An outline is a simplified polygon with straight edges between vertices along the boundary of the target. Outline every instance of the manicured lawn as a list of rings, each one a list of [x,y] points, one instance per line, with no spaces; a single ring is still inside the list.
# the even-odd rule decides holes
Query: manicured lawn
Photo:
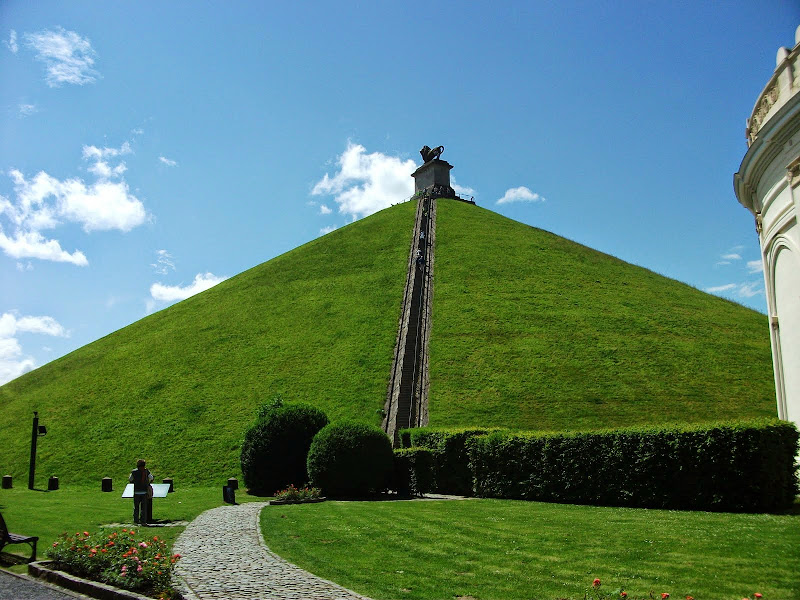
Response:
[[[432,600],[470,596],[479,600],[583,598],[584,591],[596,576],[610,592],[620,587],[636,597],[667,592],[674,599],[691,595],[697,600],[739,599],[760,591],[766,600],[800,599],[800,515],[761,515],[645,510],[494,500],[388,502],[329,502],[311,505],[268,507],[261,514],[262,529],[269,548],[303,568],[377,600],[402,599]]]
[[[126,523],[130,525],[132,521],[132,499],[121,499],[122,486],[109,493],[100,492],[99,485],[93,488],[81,487],[67,487],[54,492],[32,491],[22,487],[0,491],[0,510],[11,532],[40,537],[36,556],[41,559],[45,557],[47,549],[62,532],[95,531],[101,526],[113,523]],[[166,498],[154,498],[153,514],[156,520],[177,521],[190,521],[203,511],[223,504],[221,490],[217,488],[178,488]],[[171,545],[185,527],[150,527],[152,533],[164,539]],[[5,547],[2,552],[23,555],[30,550],[27,545]],[[237,502],[257,501],[264,500],[238,492]]]

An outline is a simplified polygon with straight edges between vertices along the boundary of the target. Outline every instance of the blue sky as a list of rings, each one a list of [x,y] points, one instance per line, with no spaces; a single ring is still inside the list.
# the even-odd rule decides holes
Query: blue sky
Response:
[[[0,11],[0,384],[207,287],[410,195],[418,148],[443,144],[457,188],[480,205],[765,312],[762,276],[753,218],[735,199],[731,180],[745,152],[744,122],[772,72],[778,46],[793,46],[800,8],[795,1],[730,2],[428,3],[62,2],[4,0]]]

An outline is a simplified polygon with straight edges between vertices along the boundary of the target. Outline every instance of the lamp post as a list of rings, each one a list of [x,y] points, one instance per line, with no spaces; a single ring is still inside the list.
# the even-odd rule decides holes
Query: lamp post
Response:
[[[28,488],[34,490],[35,467],[37,443],[38,437],[46,434],[47,430],[45,426],[38,424],[38,412],[34,411],[32,430],[30,462]]]

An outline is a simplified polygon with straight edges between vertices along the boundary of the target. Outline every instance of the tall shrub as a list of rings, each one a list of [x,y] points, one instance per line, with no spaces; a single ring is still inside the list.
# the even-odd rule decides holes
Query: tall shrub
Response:
[[[264,411],[261,419],[245,433],[241,454],[241,466],[245,484],[252,491],[263,494],[271,494],[286,487],[291,484],[302,485],[308,481],[306,466],[307,454],[313,438],[328,422],[327,416],[320,410],[310,405],[298,404],[287,404]]]
[[[323,493],[328,496],[362,496],[386,490],[390,482],[393,469],[393,454],[390,441],[386,435],[380,428],[366,424],[344,421],[326,425],[314,438],[308,453],[307,468],[312,485],[321,488]]]

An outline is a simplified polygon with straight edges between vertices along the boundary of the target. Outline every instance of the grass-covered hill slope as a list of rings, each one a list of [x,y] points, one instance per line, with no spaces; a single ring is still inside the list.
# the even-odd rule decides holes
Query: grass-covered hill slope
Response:
[[[286,400],[313,403],[335,420],[347,417],[377,424],[385,398],[403,290],[415,205],[409,202],[379,212],[238,275],[205,292],[148,317],[0,387],[0,472],[14,475],[15,485],[26,484],[32,411],[37,409],[49,435],[39,441],[38,484],[57,474],[63,484],[98,481],[101,476],[124,477],[138,457],[145,457],[157,477],[174,476],[178,485],[219,482],[239,473],[239,442],[260,404],[280,392]],[[525,429],[599,428],[638,423],[686,422],[775,415],[767,326],[763,315],[478,207],[441,199],[438,210],[431,362],[430,424],[454,426],[492,425]]]
[[[430,424],[434,426],[489,425],[504,427],[553,430],[612,427],[636,424],[707,421],[776,415],[767,319],[764,315],[538,229],[508,219],[490,211],[454,201],[440,200],[438,204],[433,321],[431,340]]]
[[[258,406],[279,392],[285,400],[304,401],[320,406],[332,419],[351,417],[379,424],[394,347],[415,208],[414,203],[404,203],[344,227],[230,279],[205,292],[152,315],[0,387],[0,472],[14,475],[15,485],[26,485],[32,412],[37,409],[49,433],[40,439],[37,468],[39,486],[53,473],[64,483],[90,481],[98,484],[101,476],[124,477],[139,457],[145,457],[157,477],[175,476],[177,484],[221,482],[239,473],[239,442],[244,430],[252,424]]]

